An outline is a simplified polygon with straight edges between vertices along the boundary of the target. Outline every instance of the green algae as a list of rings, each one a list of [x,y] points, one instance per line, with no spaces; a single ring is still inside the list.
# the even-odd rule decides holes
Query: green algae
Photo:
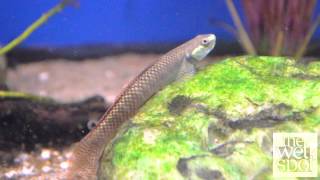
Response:
[[[204,166],[209,172],[219,172],[225,179],[235,179],[258,178],[273,179],[272,174],[272,132],[315,132],[319,134],[320,116],[320,62],[314,62],[307,65],[296,64],[294,60],[282,57],[235,57],[213,64],[186,81],[177,82],[170,85],[156,95],[145,104],[131,122],[131,126],[127,126],[117,138],[112,145],[108,146],[102,162],[102,175],[117,179],[198,179],[197,168]],[[268,127],[251,127],[247,129],[226,127],[227,122],[238,121],[250,117],[260,118],[257,113],[266,109],[271,109],[286,119],[283,123],[273,124]],[[171,115],[167,105],[178,95],[193,99],[192,104],[185,109],[181,115]],[[232,147],[232,153],[225,156],[213,154],[211,150],[229,142],[236,142]],[[178,161],[185,158],[191,158],[187,171],[187,175],[178,168]],[[285,111],[276,108],[281,105],[285,105]],[[220,116],[215,115],[214,112],[220,112]],[[210,130],[214,137],[210,136]],[[213,131],[210,127],[215,127]],[[191,162],[196,162],[196,166]]]
[[[30,98],[35,98],[32,96],[24,93],[12,91],[0,91],[0,97],[13,98],[17,97]]]
[[[20,92],[14,91],[1,91],[0,89],[0,99],[7,98],[21,98],[31,100],[46,102],[53,102],[53,100],[51,100],[51,99],[38,96],[33,95]]]

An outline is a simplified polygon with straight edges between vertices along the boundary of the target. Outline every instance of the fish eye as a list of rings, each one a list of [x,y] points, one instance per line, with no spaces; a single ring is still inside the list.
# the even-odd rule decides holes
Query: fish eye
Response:
[[[209,42],[207,39],[203,39],[201,43],[201,44],[206,46],[210,43]]]

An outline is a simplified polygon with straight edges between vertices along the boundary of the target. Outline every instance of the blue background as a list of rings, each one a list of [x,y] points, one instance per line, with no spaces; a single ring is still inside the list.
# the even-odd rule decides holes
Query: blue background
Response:
[[[233,24],[224,0],[172,0],[168,1],[160,0],[156,1],[146,0],[80,0],[78,8],[68,7],[52,18],[43,26],[31,35],[23,44],[25,46],[61,46],[85,44],[108,43],[115,44],[138,43],[150,43],[175,42],[184,40],[192,37],[197,34],[204,33],[215,33],[220,39],[231,40],[235,39],[232,35],[221,27],[212,25],[208,22],[210,18],[230,24]],[[34,0],[29,1],[21,0],[1,0],[0,13],[0,44],[5,44],[17,36],[29,25],[41,15],[59,2],[58,0],[54,1]],[[239,10],[241,9],[239,0],[234,0]],[[318,2],[316,9],[318,13],[320,9]],[[315,37],[320,37],[319,29]]]

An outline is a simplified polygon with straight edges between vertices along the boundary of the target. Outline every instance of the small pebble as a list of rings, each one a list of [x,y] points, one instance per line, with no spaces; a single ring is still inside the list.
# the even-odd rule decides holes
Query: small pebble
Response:
[[[66,161],[61,163],[60,162],[60,167],[63,169],[67,169],[69,167],[69,163]]]
[[[10,179],[17,175],[18,174],[15,170],[11,170],[11,171],[5,173],[5,177]]]
[[[67,152],[65,154],[66,158],[70,159],[69,158],[71,157],[72,153],[72,151]]]
[[[44,82],[48,81],[49,77],[49,73],[47,72],[42,72],[38,74],[38,79],[40,82]]]
[[[45,149],[41,151],[41,158],[44,160],[46,160],[50,158],[51,156],[51,154],[49,150]]]
[[[25,153],[22,153],[18,155],[14,160],[15,163],[19,163],[24,162],[28,159],[29,159],[29,155]]]
[[[43,166],[42,169],[43,172],[46,173],[50,172],[52,169],[51,167],[47,166]]]
[[[25,165],[22,169],[22,174],[27,175],[31,175],[35,174],[34,170],[35,170],[34,166],[26,167]]]
[[[65,158],[62,156],[57,156],[57,158],[59,161],[63,161]]]
[[[53,155],[56,156],[60,156],[60,153],[57,151],[53,151]]]

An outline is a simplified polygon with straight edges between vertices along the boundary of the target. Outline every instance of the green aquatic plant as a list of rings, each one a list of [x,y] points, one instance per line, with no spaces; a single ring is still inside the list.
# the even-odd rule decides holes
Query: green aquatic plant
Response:
[[[242,0],[241,2],[247,27],[245,28],[233,3],[233,0],[226,0],[226,3],[236,27],[237,36],[246,53],[253,55],[255,54],[264,55],[270,55],[277,56],[282,55],[294,57],[299,60],[307,51],[307,46],[310,42],[311,38],[320,22],[320,15],[313,22],[313,16],[315,12],[315,5],[317,0],[302,1],[274,0]]]
[[[37,29],[42,25],[47,22],[50,18],[62,10],[68,5],[76,5],[76,1],[72,0],[62,0],[62,1],[45,13],[29,26],[17,37],[7,44],[2,47],[0,47],[0,57],[4,56],[5,54],[20,44],[27,38]],[[6,76],[6,59],[4,58],[0,58],[0,87],[5,86]]]
[[[235,31],[240,43],[246,52],[251,55],[256,55],[256,50],[252,42],[249,37],[249,36],[242,23],[239,15],[232,0],[226,0],[226,3],[229,10],[232,18],[235,24],[237,31]]]
[[[5,84],[7,74],[6,69],[7,65],[6,63],[6,59],[4,57],[0,56],[0,90],[2,88],[1,85],[2,87],[4,83]]]
[[[17,37],[10,42],[6,45],[4,47],[0,48],[0,56],[1,56],[5,55],[8,51],[12,50],[12,49],[20,44],[27,38],[37,29],[46,22],[47,22],[49,18],[56,14],[65,8],[67,5],[74,4],[74,1],[68,0],[62,0],[62,1],[45,13],[29,26]]]
[[[48,98],[37,96],[21,92],[15,91],[4,91],[0,90],[0,99],[9,98],[15,99],[18,98],[23,98],[29,100],[34,100],[46,102],[52,102],[53,100]]]

